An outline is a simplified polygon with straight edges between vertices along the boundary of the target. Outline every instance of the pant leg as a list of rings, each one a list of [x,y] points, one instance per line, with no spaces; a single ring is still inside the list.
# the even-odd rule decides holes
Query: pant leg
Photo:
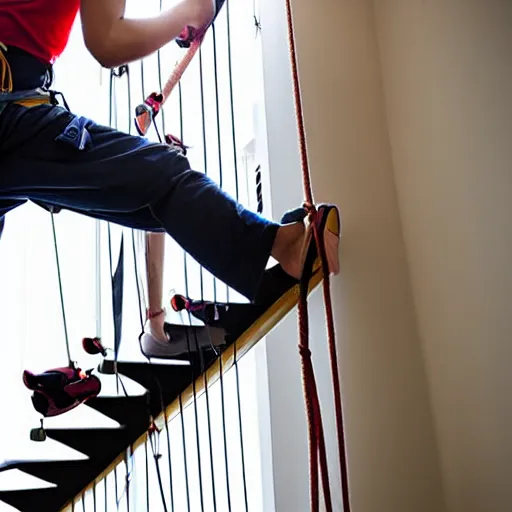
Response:
[[[29,109],[11,104],[0,117],[0,200],[33,200],[55,205],[70,210],[138,229],[151,230],[165,230],[193,257],[214,275],[250,299],[254,298],[270,254],[278,226],[238,204],[205,175],[190,169],[188,160],[165,145],[152,143],[142,138],[128,135],[97,124],[90,120],[77,117],[58,107],[42,106]]]

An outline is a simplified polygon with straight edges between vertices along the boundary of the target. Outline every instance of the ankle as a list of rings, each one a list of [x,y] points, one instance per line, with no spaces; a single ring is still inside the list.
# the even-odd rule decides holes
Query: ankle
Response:
[[[278,230],[271,253],[272,257],[277,260],[285,272],[295,278],[300,277],[300,263],[305,230],[304,223],[300,222],[281,226]]]
[[[165,316],[165,309],[162,308],[158,309],[152,310],[148,308],[146,311],[146,315],[147,319],[151,321],[152,320],[156,318],[163,316],[161,315]]]
[[[273,246],[270,254],[278,261],[288,256],[291,250],[293,250],[294,246],[304,233],[305,229],[303,222],[297,222],[292,224],[281,225],[277,231]]]
[[[148,319],[148,330],[151,335],[157,340],[161,342],[167,341],[167,336],[164,329],[165,321],[165,315],[159,315]]]

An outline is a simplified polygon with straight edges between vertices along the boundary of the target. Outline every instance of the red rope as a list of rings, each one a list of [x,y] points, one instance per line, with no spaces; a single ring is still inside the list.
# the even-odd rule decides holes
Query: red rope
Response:
[[[162,91],[163,98],[162,105],[165,103],[170,96],[173,90],[180,81],[183,75],[197,52],[201,46],[205,36],[204,32],[192,41],[190,46],[186,53],[179,63],[174,68]]]
[[[301,290],[301,294],[298,305],[299,315],[299,330],[300,334],[299,351],[301,358],[306,412],[308,421],[309,466],[310,468],[310,508],[311,512],[318,512],[319,507],[318,466],[318,430],[316,414],[316,408],[314,404],[315,398],[315,390],[314,373],[311,358],[311,353],[308,345],[309,329],[307,311],[307,293]]]
[[[318,511],[318,459],[320,459],[320,468],[322,476],[322,482],[327,512],[332,510],[324,435],[319,401],[309,347],[309,333],[307,299],[307,286],[302,285],[299,307],[299,349],[302,360],[303,376],[310,446],[310,488],[311,510],[314,512]],[[342,497],[344,512],[350,512],[350,502],[343,416],[334,324],[330,285],[329,270],[325,253],[325,248],[315,227],[315,240],[321,257],[324,274],[323,293],[325,308],[335,407]],[[303,175],[304,190],[306,203],[314,205],[307,148],[295,42],[291,0],[286,0],[286,7],[294,96],[299,138],[299,145]],[[316,212],[313,206],[311,215],[313,221]]]

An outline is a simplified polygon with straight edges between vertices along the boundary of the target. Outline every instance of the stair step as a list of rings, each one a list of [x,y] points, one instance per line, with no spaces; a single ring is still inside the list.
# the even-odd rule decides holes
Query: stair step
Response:
[[[48,438],[63,444],[89,457],[85,460],[51,461],[14,461],[0,470],[17,469],[35,477],[56,484],[56,488],[0,492],[0,500],[16,508],[22,512],[55,512],[63,507],[67,502],[110,465],[122,452],[145,432],[149,425],[149,412],[155,417],[167,406],[215,359],[215,353],[208,351],[193,355],[189,365],[175,365],[140,362],[118,362],[118,373],[136,382],[146,389],[147,393],[130,396],[99,396],[88,401],[85,405],[120,424],[121,428],[46,428]]]
[[[82,482],[87,481],[91,481],[105,468],[108,463],[96,461],[88,460],[56,461],[37,461],[17,462],[15,468],[30,475],[54,484],[62,488],[66,488],[67,495],[76,495],[83,487]]]
[[[135,436],[140,435],[140,433],[126,427],[122,427],[117,429],[105,429],[101,428],[93,429],[47,429],[46,432],[48,437],[84,454],[94,461],[102,461],[110,458],[112,460],[121,452],[133,441]]]
[[[172,366],[155,364],[122,362],[118,363],[118,372],[137,382],[149,390],[149,404],[151,413],[155,418],[162,410],[161,402],[165,406],[169,404],[191,383],[193,379],[199,375],[199,365],[197,361],[192,361],[191,365],[184,366],[182,365]]]
[[[145,430],[149,424],[148,401],[148,393],[137,396],[98,397],[91,399],[86,402],[87,406],[108,417],[122,425],[135,430]]]
[[[16,508],[21,512],[55,512],[61,509],[67,502],[69,497],[67,488],[54,487],[56,488],[11,491],[4,491],[0,492],[0,500]]]

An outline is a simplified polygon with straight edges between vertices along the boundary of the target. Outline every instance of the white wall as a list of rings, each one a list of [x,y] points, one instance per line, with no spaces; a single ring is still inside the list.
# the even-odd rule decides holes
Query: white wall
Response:
[[[346,425],[353,511],[360,512],[443,512],[444,505],[426,381],[413,308],[394,181],[381,86],[372,2],[360,0],[295,0],[293,4],[314,190],[317,202],[328,201],[340,205],[344,226],[341,253],[341,275],[332,283]],[[291,317],[269,335],[267,345],[276,511],[281,512],[301,512],[309,510],[306,430],[297,343],[296,319]],[[274,215],[278,216],[286,209],[299,205],[303,199],[292,99],[283,1],[261,0],[270,160]],[[317,293],[311,302],[313,356],[322,397],[329,451],[332,459],[331,474],[337,478],[332,403],[321,294]],[[333,478],[334,510],[341,510],[339,488]]]
[[[512,383],[512,316],[510,312],[512,293],[512,208],[510,198],[512,187],[512,104],[510,95],[512,88],[512,2],[505,0],[380,0],[375,3],[394,167],[419,323],[430,383],[449,512],[504,512],[512,510],[512,404],[509,397]]]

